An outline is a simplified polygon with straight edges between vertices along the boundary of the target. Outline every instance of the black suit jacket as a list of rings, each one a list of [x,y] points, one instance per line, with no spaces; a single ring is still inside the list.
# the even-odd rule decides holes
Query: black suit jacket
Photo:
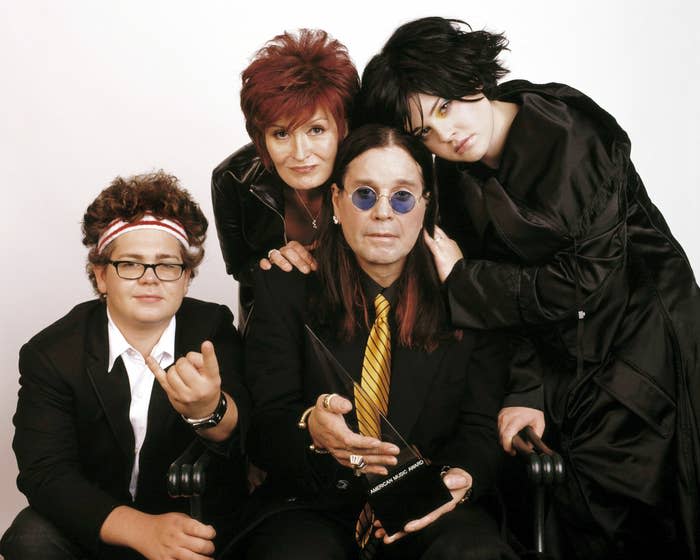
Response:
[[[324,503],[332,507],[347,505],[358,512],[364,499],[359,485],[349,469],[341,466],[329,455],[318,455],[309,451],[310,438],[307,431],[298,429],[297,423],[303,411],[314,404],[320,394],[337,390],[326,381],[304,325],[312,321],[308,306],[308,296],[321,290],[316,278],[296,272],[287,273],[274,269],[260,273],[255,281],[255,307],[251,316],[246,339],[246,378],[254,404],[247,448],[253,462],[268,472],[268,479],[259,492],[295,505]],[[392,371],[389,402],[389,419],[402,434],[436,465],[460,467],[472,474],[475,499],[492,488],[501,454],[497,440],[496,419],[504,392],[507,370],[500,338],[488,333],[464,331],[462,340],[442,344],[432,353],[393,346],[392,351]],[[339,342],[333,333],[321,332],[322,337],[347,371],[359,379],[368,331],[364,330],[348,343]]]
[[[30,505],[70,537],[94,552],[99,546],[99,531],[106,517],[116,506],[125,504],[150,513],[183,510],[183,506],[167,496],[166,475],[169,465],[197,436],[172,407],[160,385],[155,380],[149,406],[147,435],[140,453],[140,467],[136,499],[133,503],[128,489],[134,458],[134,437],[129,419],[130,387],[123,363],[120,357],[111,372],[107,373],[108,341],[106,306],[98,299],[78,305],[65,316],[32,338],[20,351],[20,384],[19,399],[14,421],[16,428],[13,444],[19,467],[18,487],[28,498]],[[239,448],[241,430],[248,413],[248,400],[240,375],[242,353],[240,340],[232,322],[233,316],[225,306],[185,298],[176,316],[175,360],[189,351],[198,351],[203,340],[212,340],[219,360],[223,389],[236,399],[240,419],[229,446],[218,447],[229,457],[219,459],[230,464],[232,481],[244,492],[243,469]]]

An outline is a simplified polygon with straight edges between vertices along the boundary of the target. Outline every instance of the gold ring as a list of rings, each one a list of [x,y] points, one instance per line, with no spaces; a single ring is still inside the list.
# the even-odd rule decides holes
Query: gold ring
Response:
[[[330,407],[331,401],[333,397],[338,396],[334,393],[330,393],[332,394],[326,394],[323,400],[322,404],[324,409],[330,409]]]

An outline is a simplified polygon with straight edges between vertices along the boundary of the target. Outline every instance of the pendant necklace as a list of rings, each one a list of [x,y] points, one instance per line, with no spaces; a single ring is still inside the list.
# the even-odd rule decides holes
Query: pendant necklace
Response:
[[[309,208],[299,193],[297,189],[293,189],[298,199],[308,215],[311,221],[312,228],[317,231],[317,220],[321,210],[320,208],[315,217],[311,212]]]

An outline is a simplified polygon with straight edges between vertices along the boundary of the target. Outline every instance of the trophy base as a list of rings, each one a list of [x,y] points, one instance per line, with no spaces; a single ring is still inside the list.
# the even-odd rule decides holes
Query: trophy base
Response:
[[[389,535],[402,531],[408,521],[418,519],[452,500],[452,495],[443,482],[438,469],[432,467],[427,459],[413,456],[409,462],[401,462],[401,456],[399,456],[400,465],[391,470],[388,476],[383,477],[367,475],[367,499],[374,510],[375,516]]]

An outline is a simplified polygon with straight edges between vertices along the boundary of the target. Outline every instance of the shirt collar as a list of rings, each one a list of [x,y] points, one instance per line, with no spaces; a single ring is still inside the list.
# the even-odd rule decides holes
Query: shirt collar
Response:
[[[373,302],[377,294],[381,293],[388,301],[392,310],[395,308],[397,293],[397,288],[398,280],[389,286],[385,288],[376,283],[372,278],[361,269],[360,270],[360,281],[363,291],[369,302]],[[371,305],[372,314],[375,306]]]
[[[168,362],[172,363],[175,353],[174,349],[175,343],[176,317],[173,315],[168,325],[155,345],[151,354],[163,367]],[[114,322],[107,308],[108,328],[109,358],[107,371],[110,373],[117,358],[130,350],[138,353],[128,342]]]

